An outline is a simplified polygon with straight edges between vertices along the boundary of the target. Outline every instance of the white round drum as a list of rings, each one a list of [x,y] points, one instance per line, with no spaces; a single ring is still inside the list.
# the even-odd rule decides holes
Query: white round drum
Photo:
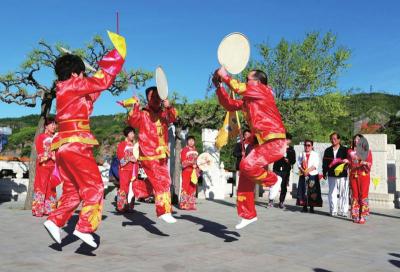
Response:
[[[215,158],[209,153],[205,152],[201,154],[200,154],[197,159],[197,164],[200,170],[205,171],[207,171],[212,168],[212,167],[216,162]]]
[[[243,71],[246,67],[248,63],[250,56],[250,44],[248,38],[244,34],[237,32],[233,32],[224,37],[219,46],[217,54],[220,65],[224,67],[229,73],[234,74],[238,74]]]
[[[156,82],[158,93],[161,99],[163,100],[167,99],[168,95],[168,84],[165,72],[164,71],[161,66],[158,66],[156,69],[155,74],[156,78]]]

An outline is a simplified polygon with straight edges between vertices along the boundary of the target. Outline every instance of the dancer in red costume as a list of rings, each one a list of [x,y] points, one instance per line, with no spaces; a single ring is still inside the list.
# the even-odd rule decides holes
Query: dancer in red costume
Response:
[[[133,209],[134,197],[128,208],[128,201],[129,187],[132,182],[137,179],[138,171],[138,154],[135,154],[135,148],[138,149],[138,143],[135,143],[135,133],[133,127],[125,127],[124,132],[125,140],[119,143],[117,149],[117,156],[120,163],[119,170],[119,179],[120,177],[119,188],[117,194],[117,211],[121,212],[125,212],[129,209]]]
[[[153,188],[155,196],[156,212],[158,217],[168,223],[175,223],[176,219],[172,217],[171,195],[170,190],[171,181],[167,161],[169,155],[168,142],[168,125],[176,120],[177,113],[174,107],[172,107],[167,99],[162,101],[160,98],[156,87],[151,87],[145,90],[148,103],[144,109],[140,110],[139,103],[135,103],[129,114],[128,121],[129,125],[139,129],[138,138],[139,136],[139,159],[141,166],[144,170]]]
[[[365,161],[360,158],[356,153],[356,147],[361,138],[365,139],[363,135],[358,134],[353,137],[352,147],[348,150],[348,160],[350,172],[349,176],[351,189],[352,189],[352,198],[351,213],[354,224],[355,223],[365,224],[367,216],[369,215],[369,207],[368,198],[370,182],[370,173],[372,165],[372,154],[369,149],[368,152],[367,157]]]
[[[198,155],[198,153],[195,147],[195,140],[193,136],[187,136],[187,146],[182,149],[181,153],[182,175],[182,188],[180,197],[179,208],[185,210],[196,210],[196,195],[197,181],[199,173],[198,168],[196,163]]]
[[[98,247],[91,233],[95,232],[102,218],[104,185],[97,165],[93,155],[93,146],[99,144],[91,132],[89,118],[93,110],[93,105],[103,91],[109,88],[122,68],[126,52],[123,39],[123,46],[109,52],[99,63],[101,70],[92,77],[84,77],[85,65],[79,56],[67,54],[57,59],[55,69],[58,79],[56,86],[56,97],[57,101],[56,114],[56,119],[59,126],[59,133],[52,141],[52,149],[56,150],[56,161],[63,184],[63,193],[59,201],[57,209],[51,213],[44,225],[56,242],[61,243],[60,229],[64,226],[78,206],[82,203],[82,207],[77,225],[73,234],[92,247]]]
[[[56,191],[50,182],[52,173],[53,173],[55,165],[55,152],[51,150],[51,144],[56,128],[56,124],[54,118],[47,118],[45,121],[45,132],[38,135],[35,142],[36,149],[37,153],[36,168],[33,199],[32,206],[32,213],[34,216],[41,217],[44,215],[49,215],[56,207]]]
[[[243,158],[239,166],[240,174],[239,181],[240,179],[237,195],[237,208],[238,214],[242,219],[235,229],[240,229],[257,220],[254,199],[254,192],[255,184],[260,184],[264,186],[280,186],[282,179],[273,172],[267,170],[267,166],[283,157],[286,151],[285,129],[278,109],[275,102],[273,91],[268,85],[267,75],[263,72],[259,70],[251,71],[248,75],[246,84],[231,78],[223,67],[222,67],[214,73],[213,81],[217,89],[216,93],[220,103],[226,110],[231,111],[242,110],[252,133],[255,137],[255,143],[254,148],[247,156]],[[244,97],[240,100],[231,99],[220,82],[225,83],[236,93]]]

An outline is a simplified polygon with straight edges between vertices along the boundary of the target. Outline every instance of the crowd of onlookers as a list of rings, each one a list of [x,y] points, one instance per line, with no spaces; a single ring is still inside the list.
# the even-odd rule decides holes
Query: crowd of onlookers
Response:
[[[289,184],[290,174],[293,168],[297,168],[299,173],[299,180],[297,186],[296,199],[296,205],[303,206],[302,211],[307,212],[314,213],[314,207],[322,207],[322,202],[320,181],[323,179],[327,181],[329,189],[328,194],[329,209],[331,216],[351,217],[355,223],[365,223],[366,217],[369,213],[368,200],[368,194],[370,178],[370,171],[372,164],[372,156],[365,138],[360,134],[355,135],[349,148],[342,145],[339,133],[335,132],[329,135],[331,146],[325,149],[322,159],[313,148],[314,142],[309,139],[303,140],[304,150],[297,155],[291,143],[293,138],[288,132],[287,137],[287,147],[285,156],[273,164],[273,171],[282,178],[280,186],[279,208],[285,208],[284,202]],[[237,158],[236,170],[239,170],[240,160],[250,152],[252,148],[252,138],[249,130],[243,131],[243,141],[237,143],[232,154]],[[271,187],[269,197],[268,206],[272,207],[277,194]],[[364,146],[365,158],[361,158],[356,151],[356,145]],[[318,171],[322,162],[322,174]]]

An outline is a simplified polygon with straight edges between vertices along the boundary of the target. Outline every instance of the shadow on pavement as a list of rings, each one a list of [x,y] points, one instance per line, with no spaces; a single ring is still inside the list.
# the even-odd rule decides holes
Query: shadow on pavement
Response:
[[[304,208],[301,206],[293,205],[289,205],[285,204],[285,208],[281,210],[284,212],[298,212],[303,213],[302,209]],[[263,202],[257,201],[256,200],[256,205],[263,208],[272,209],[279,209],[279,208],[276,203],[273,208],[269,208],[267,204]],[[314,214],[316,215],[325,216],[329,216],[330,218],[330,214],[328,212],[320,211],[317,209],[320,207],[315,207],[314,210]],[[337,219],[347,221],[352,221],[350,218],[338,216],[335,216],[334,219]],[[311,215],[313,214],[309,212],[309,206],[308,208],[308,212],[303,212],[306,213],[310,213]]]
[[[400,260],[397,260],[392,259],[388,260],[389,262],[390,263],[398,268],[400,268]],[[396,253],[389,253],[389,255],[399,258],[400,258],[400,254]]]
[[[215,222],[190,215],[181,215],[180,217],[176,217],[177,219],[181,219],[185,220],[190,221],[196,224],[202,225],[202,228],[199,229],[200,231],[208,233],[222,239],[224,239],[224,242],[231,242],[239,240],[233,236],[240,237],[239,233],[235,231],[229,231],[226,226]]]
[[[236,208],[236,204],[234,203],[229,202],[224,200],[214,199],[209,199],[209,201],[216,202],[214,203],[220,204],[231,207]]]
[[[78,214],[74,214],[68,221],[66,226],[64,228],[63,226],[63,231],[67,233],[66,237],[62,239],[61,244],[54,243],[51,245],[49,247],[57,251],[62,251],[62,248],[66,246],[79,240],[81,240],[79,238],[72,234],[75,229],[75,227],[79,219],[79,215]],[[75,252],[76,253],[89,256],[97,256],[92,252],[97,249],[94,249],[83,242],[80,246]],[[96,234],[94,233],[92,234],[98,246],[100,245],[100,237]],[[103,215],[101,220],[105,220],[108,216]],[[78,213],[80,212],[76,212],[74,213]]]
[[[140,226],[142,227],[149,232],[156,235],[163,236],[169,236],[169,234],[166,234],[161,231],[156,227],[154,226],[156,223],[144,215],[147,214],[142,212],[136,211],[134,211],[130,213],[125,213],[121,214],[127,219],[131,221],[122,222],[122,226],[124,227],[129,226]],[[113,212],[113,213],[118,215],[121,213]]]
[[[18,201],[18,195],[22,193],[27,191],[27,187],[23,184],[16,183],[12,178],[1,178],[0,180],[2,189],[2,193],[0,197],[0,205],[5,202],[8,202],[14,200],[14,201]],[[12,191],[16,193],[19,193],[13,196]]]
[[[323,268],[314,268],[313,271],[318,272],[333,272],[331,270],[321,269]]]
[[[398,216],[384,214],[375,212],[370,212],[371,215],[381,216],[386,217],[398,219],[400,219],[400,217]]]
[[[95,256],[97,255],[92,252],[96,250],[96,249],[100,247],[100,238],[97,234],[93,233],[92,236],[93,234],[94,239],[98,246],[97,247],[97,248],[93,248],[86,244],[87,243],[82,242],[80,246],[75,252],[76,253],[81,255],[90,256]]]

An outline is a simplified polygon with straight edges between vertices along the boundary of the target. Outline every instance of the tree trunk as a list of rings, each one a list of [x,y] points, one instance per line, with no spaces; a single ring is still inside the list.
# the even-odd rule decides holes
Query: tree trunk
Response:
[[[27,194],[24,206],[24,210],[29,210],[32,208],[32,204],[33,188],[36,170],[36,163],[37,153],[35,143],[37,137],[44,129],[44,125],[45,119],[48,115],[51,109],[52,102],[53,98],[52,98],[51,94],[48,94],[43,97],[41,105],[41,112],[39,120],[31,150],[29,165],[29,182]]]
[[[181,162],[180,155],[182,147],[182,141],[180,138],[181,128],[180,126],[176,126],[175,135],[176,135],[175,140],[175,152],[174,171],[173,175],[174,193],[175,203],[179,202],[179,198],[181,187],[180,181],[181,175]]]

